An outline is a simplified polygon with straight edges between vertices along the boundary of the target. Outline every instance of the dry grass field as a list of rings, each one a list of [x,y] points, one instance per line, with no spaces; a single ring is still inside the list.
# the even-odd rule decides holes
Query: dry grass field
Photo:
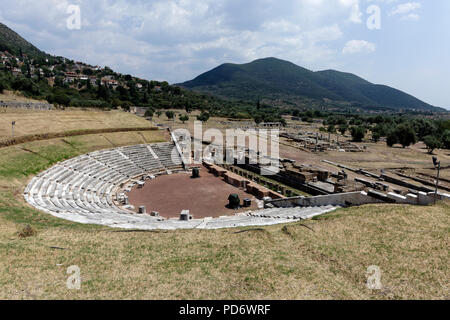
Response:
[[[0,108],[0,139],[11,138],[11,121],[17,121],[14,130],[16,137],[34,134],[68,132],[78,130],[91,129],[136,128],[150,127],[152,124],[143,118],[127,113],[119,111],[108,111],[110,112],[92,110],[90,111],[77,110],[51,111],[31,111],[19,109],[4,108]]]
[[[355,143],[355,144],[366,148],[365,152],[356,153],[348,152],[328,151],[316,154],[299,150],[299,149],[286,146],[286,139],[281,139],[281,144],[280,148],[282,156],[302,161],[304,163],[319,165],[326,169],[332,170],[334,168],[320,161],[324,159],[346,165],[355,168],[359,168],[376,171],[383,169],[387,170],[392,169],[404,169],[409,168],[435,176],[436,175],[431,158],[433,157],[427,151],[425,145],[421,142],[407,148],[396,146],[392,148],[388,147],[385,142],[372,143],[372,142]],[[442,168],[450,168],[450,154],[449,150],[438,149],[433,152],[433,155],[437,156],[441,162]],[[312,125],[307,123],[295,122],[289,121],[301,126],[302,130],[288,129],[289,132],[294,133],[299,131],[306,132],[319,132],[317,124]],[[450,180],[450,170],[441,170],[441,176]],[[340,134],[338,141],[350,141],[351,137],[344,137]],[[337,141],[336,134],[332,134],[331,139]],[[321,134],[327,136],[326,132]]]
[[[300,223],[259,228],[227,229],[214,231],[198,230],[142,232],[121,230],[69,222],[38,211],[25,204],[22,195],[23,190],[32,176],[59,161],[95,150],[116,146],[164,141],[168,137],[161,131],[114,133],[80,136],[32,142],[0,149],[0,262],[0,299],[450,299],[449,249],[450,219],[450,203],[427,207],[387,205],[368,205],[363,207],[342,209],[318,218]],[[367,290],[367,268],[373,265],[380,266],[382,290]],[[81,290],[67,290],[67,267],[77,265],[81,271]],[[32,228],[29,237],[23,230],[28,224]]]
[[[337,172],[337,168],[322,162],[324,160],[335,162],[356,168],[360,168],[376,172],[382,169],[413,169],[434,176],[436,173],[431,159],[432,155],[428,154],[426,147],[422,142],[407,148],[402,148],[398,146],[391,148],[387,147],[386,142],[371,143],[373,142],[354,143],[360,146],[366,148],[366,152],[356,153],[348,152],[328,151],[317,154],[300,150],[289,145],[284,138],[280,138],[280,156],[299,161],[300,163],[322,167],[324,169]],[[171,127],[175,129],[181,128],[186,129],[193,133],[197,113],[192,113],[188,122],[184,124],[178,118],[174,121],[168,120],[164,114],[159,118],[155,116],[153,122],[163,124]],[[288,123],[302,126],[301,129],[295,129],[289,128],[288,132],[292,133],[305,132],[319,132],[320,125],[288,120]],[[203,124],[203,130],[213,128],[221,130],[225,136],[225,131],[228,127],[223,123],[229,121],[225,118],[217,118],[213,117],[207,123]],[[450,168],[450,152],[447,150],[435,150],[433,154],[439,158],[442,168]],[[443,178],[450,179],[450,170],[442,170],[441,175]],[[350,137],[344,137],[339,134],[339,141],[351,141]],[[177,110],[177,114],[184,114],[184,110]],[[337,140],[336,135],[331,135],[332,140]],[[326,136],[327,134],[321,133]]]
[[[0,268],[0,299],[313,299],[450,299],[448,262],[449,204],[441,204],[435,207],[368,206],[341,210],[318,219],[304,222],[312,231],[299,223],[286,226],[275,226],[238,233],[233,229],[213,231],[139,232],[123,232],[95,226],[82,226],[56,219],[18,204],[10,204],[8,209],[3,202],[0,208],[0,257],[2,261]],[[382,273],[382,290],[372,291],[366,288],[366,270],[371,265],[380,266]],[[81,271],[82,283],[80,291],[66,289],[67,267],[77,264]],[[37,230],[37,235],[22,239],[17,234],[26,222]]]

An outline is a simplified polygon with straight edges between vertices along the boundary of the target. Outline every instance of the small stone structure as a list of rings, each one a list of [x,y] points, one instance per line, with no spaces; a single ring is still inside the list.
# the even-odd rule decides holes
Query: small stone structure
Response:
[[[138,213],[141,214],[146,214],[146,207],[144,206],[140,206],[139,209]]]
[[[180,220],[183,221],[188,221],[192,219],[192,217],[189,210],[183,210],[180,215]]]

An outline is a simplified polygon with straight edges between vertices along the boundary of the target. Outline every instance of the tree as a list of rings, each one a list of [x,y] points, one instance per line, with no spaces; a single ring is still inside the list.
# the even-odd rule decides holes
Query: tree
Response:
[[[441,141],[442,141],[443,148],[448,149],[450,149],[450,130],[446,130],[443,134],[442,137]]]
[[[31,78],[31,68],[29,63],[26,63],[26,74],[27,78]]]
[[[105,100],[109,100],[110,94],[110,92],[109,88],[105,85],[101,85],[101,84],[98,86],[98,90],[97,94],[98,98]]]
[[[435,124],[431,121],[427,119],[415,119],[412,123],[412,127],[414,130],[418,138],[422,140],[423,139],[427,136],[431,136],[435,135],[438,131],[438,130]]]
[[[1,81],[0,83],[0,94],[2,94],[5,88],[5,86]]]
[[[67,106],[69,105],[70,101],[70,97],[64,94],[58,94],[54,96],[52,100],[56,103],[60,105]]]
[[[263,119],[261,115],[257,114],[259,115],[256,115],[254,118],[254,122],[257,124],[255,125],[260,125],[258,124],[262,123]]]
[[[181,88],[177,87],[174,87],[172,91],[174,95],[178,95],[178,96],[182,94]]]
[[[351,127],[350,131],[354,142],[362,142],[364,138],[366,133],[366,129],[364,127],[360,126],[353,126],[355,127]]]
[[[154,111],[150,108],[147,110],[146,111],[144,116],[146,117],[150,117],[149,118],[153,117],[154,113]]]
[[[41,77],[41,73],[39,68],[36,68],[35,73],[35,74],[37,77],[37,81],[40,82],[42,78]]]
[[[143,101],[146,105],[147,104],[149,103],[149,97],[147,92],[146,91],[144,92]]]
[[[180,115],[179,119],[183,122],[183,124],[187,121],[189,120],[189,116],[186,114],[182,114],[184,115]]]
[[[413,129],[409,124],[405,123],[401,123],[396,127],[395,131],[398,138],[398,142],[405,148],[417,142],[417,138],[415,133]]]
[[[175,119],[174,118],[175,115],[173,111],[166,111],[165,115],[166,115],[169,120]]]
[[[393,147],[394,145],[398,143],[398,138],[397,134],[395,130],[390,130],[387,135],[387,139],[386,140],[387,144],[389,147]]]
[[[82,72],[83,72],[84,75],[92,76],[93,74],[93,70],[89,68],[84,68]]]
[[[336,131],[336,130],[335,126],[330,124],[327,128],[327,132],[330,133],[335,133]]]
[[[376,132],[379,136],[380,137],[386,137],[388,132],[388,128],[385,124],[381,123],[379,123],[372,129],[372,133],[375,134]]]
[[[120,99],[114,98],[111,103],[112,108],[117,109],[120,105],[121,107],[122,101]]]
[[[425,137],[424,137],[423,141],[425,144],[428,150],[428,154],[432,154],[434,150],[440,148],[441,146],[441,142],[434,136],[430,135]]]
[[[162,115],[162,111],[157,111],[156,114],[158,118]]]
[[[339,130],[339,131],[342,135],[346,135],[344,134],[346,133],[348,129],[348,125],[340,125]]]
[[[372,138],[373,142],[377,143],[380,140],[381,136],[379,132],[376,131],[372,133]]]
[[[205,123],[209,120],[210,116],[210,114],[204,111],[198,116],[197,115],[197,120],[201,121],[201,122]]]
[[[123,101],[121,105],[122,109],[129,112],[131,108],[132,104],[130,101]]]

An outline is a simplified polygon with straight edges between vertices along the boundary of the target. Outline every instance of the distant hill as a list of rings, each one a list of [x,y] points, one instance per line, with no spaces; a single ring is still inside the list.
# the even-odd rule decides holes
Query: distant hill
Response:
[[[50,58],[51,56],[40,50],[33,45],[27,41],[14,31],[5,25],[0,22],[0,51],[7,51],[14,55],[19,55],[21,50],[23,54],[25,54],[31,58],[35,59],[40,58]]]
[[[189,81],[179,84],[181,86],[195,91],[213,94],[217,96],[234,99],[249,100],[263,100],[282,101],[288,104],[300,105],[306,101],[314,101],[320,104],[368,108],[385,108],[399,110],[429,110],[438,111],[442,110],[435,107],[399,90],[387,86],[373,84],[353,74],[330,70],[314,72],[296,65],[290,62],[274,58],[258,59],[248,64],[224,64]]]

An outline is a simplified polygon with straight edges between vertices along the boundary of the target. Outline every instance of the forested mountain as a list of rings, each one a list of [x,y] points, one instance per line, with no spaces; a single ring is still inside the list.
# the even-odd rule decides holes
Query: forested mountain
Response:
[[[373,84],[353,74],[330,70],[314,72],[296,65],[290,62],[274,58],[258,59],[248,64],[224,64],[205,73],[190,81],[184,82],[180,86],[199,92],[211,93],[217,96],[234,99],[284,101],[295,105],[313,100],[320,104],[327,103],[331,105],[360,107],[369,109],[381,107],[398,110],[436,110],[434,107],[406,93],[388,86]]]

